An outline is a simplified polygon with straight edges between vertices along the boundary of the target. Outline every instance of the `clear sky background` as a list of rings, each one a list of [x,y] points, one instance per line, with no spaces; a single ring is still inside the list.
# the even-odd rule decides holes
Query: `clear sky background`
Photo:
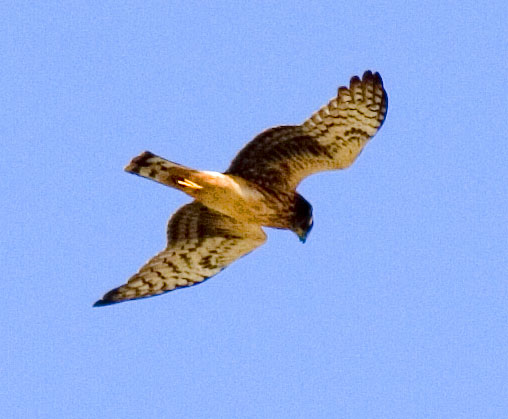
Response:
[[[508,151],[506,133],[508,114],[508,7],[505,2],[447,1],[196,2],[189,1],[3,2],[0,8],[0,134],[1,235],[0,328],[0,417],[5,418],[504,418],[508,417]],[[94,309],[91,305],[109,289],[121,284],[165,244],[165,225],[170,214],[190,199],[178,192],[122,171],[131,158],[146,149],[191,167],[223,171],[244,143],[269,126],[300,123],[336,94],[337,88],[368,69],[381,72],[390,99],[386,123],[349,171],[321,173],[305,180],[298,189],[314,206],[315,226],[304,246],[291,232],[268,229],[268,243],[205,284],[147,300]]]

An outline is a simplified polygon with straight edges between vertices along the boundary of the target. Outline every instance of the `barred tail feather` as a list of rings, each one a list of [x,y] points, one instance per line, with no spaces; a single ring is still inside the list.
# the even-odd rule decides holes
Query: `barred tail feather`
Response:
[[[193,175],[200,172],[166,160],[148,151],[145,151],[135,158],[125,167],[125,171],[153,180],[160,183],[183,191],[188,193],[189,189],[199,189],[200,186],[191,181]]]

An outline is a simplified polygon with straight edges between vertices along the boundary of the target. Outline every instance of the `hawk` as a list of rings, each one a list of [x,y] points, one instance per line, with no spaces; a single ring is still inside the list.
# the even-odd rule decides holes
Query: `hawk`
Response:
[[[388,101],[380,74],[366,71],[361,79],[356,76],[351,78],[349,87],[339,87],[337,96],[300,125],[275,127],[262,132],[241,149],[225,173],[195,170],[166,160],[147,151],[136,157],[125,167],[126,171],[180,190],[191,196],[195,201],[180,207],[168,222],[166,248],[147,262],[127,283],[106,293],[94,306],[100,306],[162,294],[175,289],[199,284],[218,273],[234,261],[252,251],[266,241],[266,234],[261,227],[269,227],[292,230],[304,243],[313,225],[312,207],[295,189],[306,176],[322,171],[347,168],[353,163],[369,140],[375,135],[383,123],[387,112]]]

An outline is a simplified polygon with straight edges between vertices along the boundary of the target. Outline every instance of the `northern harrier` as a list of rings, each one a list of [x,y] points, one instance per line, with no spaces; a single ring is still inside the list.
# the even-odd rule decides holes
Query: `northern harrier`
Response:
[[[274,127],[259,134],[238,153],[225,173],[194,170],[166,160],[147,151],[132,160],[125,170],[180,190],[193,197],[194,201],[180,208],[169,220],[167,247],[149,261],[123,285],[108,292],[94,306],[99,306],[161,294],[179,288],[198,284],[218,273],[232,262],[263,244],[267,238],[262,227],[271,227],[292,230],[304,243],[313,224],[312,207],[295,189],[306,176],[322,171],[347,168],[352,164],[367,143],[381,127],[387,111],[387,97],[380,74],[367,71],[362,78],[352,76],[349,87],[339,87],[338,95],[301,125]]]

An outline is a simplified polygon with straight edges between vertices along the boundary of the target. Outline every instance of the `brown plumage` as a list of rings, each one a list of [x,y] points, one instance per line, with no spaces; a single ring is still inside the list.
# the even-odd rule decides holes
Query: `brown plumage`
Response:
[[[352,164],[368,141],[381,127],[387,113],[387,97],[380,75],[366,71],[361,79],[355,76],[351,79],[349,88],[339,87],[338,95],[301,125],[276,127],[267,130],[257,136],[238,153],[225,173],[194,170],[166,160],[146,151],[131,161],[125,170],[183,191],[194,198],[194,202],[183,206],[170,218],[168,229],[168,243],[166,249],[151,259],[125,284],[107,293],[95,306],[100,306],[160,294],[178,288],[197,284],[216,274],[235,260],[262,245],[267,238],[261,226],[289,229],[296,233],[303,242],[312,227],[312,206],[296,192],[296,188],[303,178],[319,171],[347,168]]]

